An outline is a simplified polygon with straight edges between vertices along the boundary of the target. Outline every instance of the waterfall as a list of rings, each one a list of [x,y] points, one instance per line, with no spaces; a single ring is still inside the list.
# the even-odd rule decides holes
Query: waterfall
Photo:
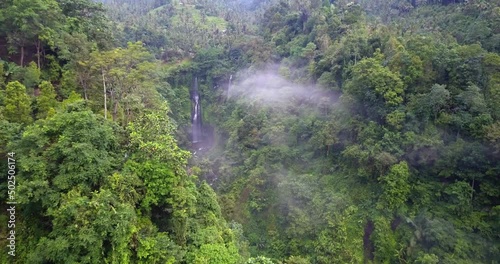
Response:
[[[200,99],[198,91],[198,84],[197,77],[195,77],[192,93],[192,106],[193,104],[192,111],[192,143],[196,143],[202,141],[202,121],[201,110]]]

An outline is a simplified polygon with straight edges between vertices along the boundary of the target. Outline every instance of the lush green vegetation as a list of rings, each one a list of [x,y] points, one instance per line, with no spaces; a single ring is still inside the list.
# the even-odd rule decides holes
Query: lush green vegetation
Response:
[[[9,153],[15,152],[16,166],[16,257],[7,255],[9,240],[1,240],[1,263],[211,263],[498,263],[500,252],[500,1],[362,0],[358,1],[240,0],[105,0],[5,0],[0,3],[0,169],[7,173]],[[190,142],[191,103],[190,92],[194,77],[198,79],[207,149],[194,148]],[[2,237],[9,237],[9,205],[3,202],[0,217]],[[0,200],[10,200],[6,175],[0,185]]]

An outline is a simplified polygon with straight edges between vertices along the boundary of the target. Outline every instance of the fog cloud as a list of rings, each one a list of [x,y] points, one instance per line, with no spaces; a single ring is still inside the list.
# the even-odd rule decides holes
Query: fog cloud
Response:
[[[333,92],[312,85],[303,85],[291,82],[273,71],[261,71],[256,72],[241,80],[236,82],[229,87],[228,94],[228,98],[238,100],[252,105],[273,107],[282,106],[287,106],[298,103],[314,103],[320,100],[324,101],[327,100],[329,101],[334,99]]]

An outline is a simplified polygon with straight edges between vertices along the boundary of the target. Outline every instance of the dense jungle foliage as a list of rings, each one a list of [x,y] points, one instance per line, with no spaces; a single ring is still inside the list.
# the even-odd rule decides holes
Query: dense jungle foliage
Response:
[[[0,168],[3,175],[0,186],[0,235],[0,263],[247,263],[317,264],[324,263],[500,263],[500,0],[490,0],[119,0],[1,0],[0,7]],[[200,95],[204,138],[202,145],[190,142],[193,91]],[[9,158],[15,159],[15,190],[8,181]],[[15,201],[15,226],[7,225],[12,218],[9,201]],[[7,239],[15,231],[15,257]]]

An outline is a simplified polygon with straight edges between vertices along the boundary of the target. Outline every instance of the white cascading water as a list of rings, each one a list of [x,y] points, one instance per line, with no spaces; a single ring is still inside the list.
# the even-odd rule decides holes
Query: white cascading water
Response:
[[[200,100],[197,87],[198,86],[197,82],[197,78],[196,77],[195,81],[192,98],[193,98],[193,103],[192,124],[192,143],[196,143],[202,141],[202,128],[201,111]]]

